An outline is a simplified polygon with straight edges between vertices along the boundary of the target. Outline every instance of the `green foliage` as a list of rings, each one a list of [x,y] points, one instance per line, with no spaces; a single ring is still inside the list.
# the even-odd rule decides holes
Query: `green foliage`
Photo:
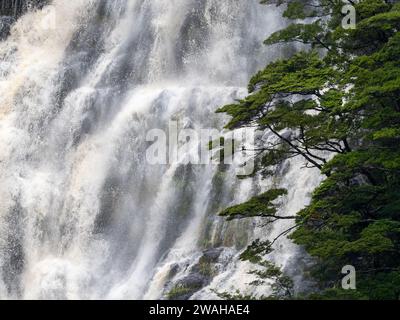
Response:
[[[264,260],[258,264],[263,268],[260,270],[254,270],[249,272],[257,277],[259,279],[251,283],[251,285],[256,285],[258,286],[266,283],[272,281],[271,288],[273,293],[267,298],[272,299],[288,299],[292,298],[294,294],[293,291],[294,284],[290,277],[286,276],[281,270],[281,269],[269,261]]]
[[[170,300],[178,300],[187,295],[189,295],[196,291],[198,288],[181,285],[178,285],[174,287],[167,293],[167,298]]]
[[[247,202],[225,209],[219,215],[228,217],[228,220],[239,218],[260,216],[263,217],[273,217],[276,213],[276,208],[273,202],[275,200],[279,197],[284,195],[288,192],[283,189],[273,189],[253,198]]]
[[[216,290],[212,290],[218,297],[224,300],[234,301],[239,300],[256,300],[257,298],[251,295],[245,295],[240,292],[240,290],[236,290],[235,293],[223,292],[219,292]]]
[[[269,241],[261,241],[257,239],[241,254],[240,259],[243,261],[249,261],[253,263],[259,263],[263,260],[263,256],[272,252],[272,243]]]
[[[279,141],[272,145],[261,145],[256,168],[259,173],[271,172],[271,168],[292,157],[302,157],[309,167],[317,167],[327,177],[314,192],[311,203],[297,214],[295,230],[290,236],[294,242],[304,247],[316,260],[311,274],[318,281],[319,291],[309,297],[315,299],[399,299],[400,237],[400,35],[400,4],[381,0],[362,0],[354,3],[357,14],[357,25],[355,29],[343,29],[341,23],[344,15],[341,11],[344,2],[337,0],[263,0],[263,4],[287,5],[283,16],[293,21],[288,27],[273,34],[264,43],[268,45],[295,42],[305,43],[307,49],[288,58],[270,63],[250,80],[248,97],[219,109],[233,117],[226,127],[232,129],[257,124],[260,130],[270,130]],[[279,219],[273,201],[285,192],[270,191],[240,205],[225,210],[221,213],[229,218],[258,216]],[[256,241],[242,255],[242,259],[261,264],[264,255],[270,252],[273,243]],[[340,290],[341,268],[349,264],[355,266],[357,273],[357,291]],[[265,276],[276,270],[266,267]]]
[[[285,29],[276,32],[271,35],[268,39],[264,41],[264,44],[270,45],[280,43],[294,42],[294,41],[307,44],[313,44],[320,36],[323,32],[323,29],[318,21],[310,24],[306,24],[296,23],[292,24]]]
[[[284,274],[281,269],[271,262],[263,259],[256,262],[258,268],[249,272],[249,274],[254,275],[257,279],[248,284],[251,286],[258,286],[266,284],[270,285],[272,291],[270,295],[266,296],[266,295],[261,296],[245,295],[238,290],[234,293],[222,292],[214,291],[220,298],[228,300],[283,300],[292,299],[294,296],[294,284],[291,278]]]
[[[200,274],[206,277],[213,277],[216,273],[216,271],[214,267],[210,261],[206,259],[202,258],[201,258],[198,265],[199,270],[199,274]]]

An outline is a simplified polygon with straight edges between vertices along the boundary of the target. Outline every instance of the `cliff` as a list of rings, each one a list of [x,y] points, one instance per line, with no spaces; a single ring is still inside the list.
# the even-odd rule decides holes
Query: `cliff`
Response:
[[[0,16],[10,16],[14,18],[14,19],[18,17],[25,12],[31,8],[40,7],[44,5],[49,1],[47,0],[1,0],[0,3]]]
[[[50,0],[0,0],[0,41],[5,39],[8,35],[10,31],[12,25],[16,19],[27,11],[33,8],[40,8],[47,4]]]

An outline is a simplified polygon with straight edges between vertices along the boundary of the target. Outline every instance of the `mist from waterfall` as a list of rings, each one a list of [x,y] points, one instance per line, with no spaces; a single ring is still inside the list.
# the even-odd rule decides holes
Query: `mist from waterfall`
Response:
[[[315,170],[301,170],[302,159],[292,159],[280,167],[273,178],[237,179],[234,168],[224,170],[212,165],[187,165],[180,163],[165,165],[150,165],[146,160],[146,133],[153,128],[167,130],[169,121],[176,120],[181,128],[222,128],[227,118],[214,112],[217,108],[245,95],[248,78],[266,63],[280,56],[280,50],[263,47],[262,41],[284,24],[276,7],[262,6],[255,0],[54,0],[51,6],[25,14],[13,27],[10,36],[0,44],[0,299],[163,299],[176,284],[185,283],[194,288],[187,298],[197,299],[216,298],[213,290],[249,289],[251,264],[238,261],[238,255],[254,238],[273,238],[292,222],[283,222],[264,227],[257,219],[228,222],[216,215],[229,205],[238,203],[270,187],[284,187],[290,191],[280,205],[280,214],[293,215],[307,203],[310,191],[321,179]],[[281,239],[271,258],[297,278],[302,264],[297,248],[288,239]],[[206,275],[200,263],[206,255],[213,270]],[[253,289],[268,293],[268,285]],[[261,139],[272,139],[267,131]]]

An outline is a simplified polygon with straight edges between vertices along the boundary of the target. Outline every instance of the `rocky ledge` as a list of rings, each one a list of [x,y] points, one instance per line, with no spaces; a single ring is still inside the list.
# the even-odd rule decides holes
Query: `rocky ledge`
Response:
[[[20,16],[25,13],[25,12],[34,8],[40,8],[49,3],[50,0],[0,0],[0,41],[5,39],[9,33],[12,25],[16,20]]]

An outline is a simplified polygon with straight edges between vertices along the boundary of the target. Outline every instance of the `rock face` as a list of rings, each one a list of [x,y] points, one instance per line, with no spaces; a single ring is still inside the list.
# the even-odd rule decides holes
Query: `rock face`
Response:
[[[0,41],[4,40],[6,38],[10,31],[11,26],[14,22],[16,20],[12,17],[8,16],[0,16]]]
[[[10,16],[16,18],[31,8],[41,7],[48,3],[48,0],[1,0],[0,5],[0,16]]]
[[[49,3],[49,0],[0,0],[0,41],[4,40],[8,35],[10,31],[12,25],[18,17],[27,11],[33,8],[40,8]]]
[[[216,248],[203,251],[203,254],[199,260],[198,263],[192,266],[188,275],[178,281],[176,284],[167,295],[168,300],[187,300],[197,291],[203,288],[209,284],[212,280],[213,276],[215,276],[216,269],[216,265],[223,250],[222,248]]]

